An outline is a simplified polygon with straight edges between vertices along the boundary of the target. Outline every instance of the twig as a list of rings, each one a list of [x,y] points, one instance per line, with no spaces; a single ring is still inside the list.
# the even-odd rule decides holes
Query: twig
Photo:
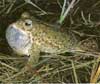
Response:
[[[81,11],[81,15],[83,20],[86,25],[88,24],[88,22],[85,17],[83,11]]]
[[[17,72],[18,70],[16,68],[12,67],[7,64],[0,61],[0,64],[5,66]]]
[[[38,9],[44,13],[42,14],[47,14],[47,12],[46,12],[38,6],[35,4],[30,0],[24,0],[25,2],[32,5]]]
[[[100,64],[99,66],[96,73],[90,81],[90,83],[96,83],[100,74]]]
[[[16,1],[17,0],[14,0],[11,4],[7,11],[6,10],[6,14],[8,14],[10,12]]]
[[[76,72],[75,66],[73,61],[71,61],[72,65],[72,69],[74,74],[75,82],[77,84],[78,84],[78,80]]]

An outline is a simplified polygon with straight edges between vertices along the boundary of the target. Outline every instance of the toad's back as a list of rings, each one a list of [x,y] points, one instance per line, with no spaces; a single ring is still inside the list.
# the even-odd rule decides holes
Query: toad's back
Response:
[[[51,53],[61,53],[66,51],[72,47],[71,45],[73,44],[72,39],[68,34],[60,32],[61,31],[57,31],[52,27],[42,23],[42,24],[39,22],[34,22],[33,20],[33,28],[34,26],[32,33],[33,39],[34,39],[33,43],[39,46],[41,50],[41,51]]]

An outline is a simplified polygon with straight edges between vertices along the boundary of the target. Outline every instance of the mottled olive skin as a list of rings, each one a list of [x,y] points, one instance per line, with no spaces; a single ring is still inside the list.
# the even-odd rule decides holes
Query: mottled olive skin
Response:
[[[72,47],[71,44],[71,37],[68,35],[64,33],[62,33],[59,31],[57,31],[52,27],[51,26],[38,21],[38,20],[35,19],[31,17],[22,17],[22,18],[17,21],[18,22],[16,22],[12,24],[16,25],[17,28],[19,28],[28,33],[30,33],[31,37],[32,35],[33,44],[32,42],[33,46],[36,45],[40,51],[50,53],[54,53],[58,54],[56,53],[61,53],[66,51],[66,49],[70,49]],[[32,21],[32,25],[31,26],[33,27],[31,27],[27,25],[24,24],[26,24],[26,20],[30,20]]]
[[[63,33],[59,31],[56,31],[54,27],[51,26],[39,21],[33,17],[31,16],[27,13],[23,13],[20,19],[10,25],[8,28],[12,28],[16,28],[18,31],[16,32],[18,32],[22,31],[24,35],[25,34],[29,40],[29,44],[32,44],[30,45],[26,44],[26,40],[22,40],[18,39],[19,43],[21,42],[19,41],[23,41],[23,44],[25,44],[26,49],[21,48],[21,46],[18,47],[20,48],[16,48],[16,45],[20,45],[19,44],[15,42],[15,48],[13,49],[17,54],[22,55],[30,55],[30,58],[28,63],[32,64],[37,62],[39,57],[40,57],[40,52],[52,53],[57,54],[63,53],[67,51],[81,49],[77,47],[80,47],[78,46],[73,46],[77,44],[76,43],[72,36],[67,34],[68,33]],[[11,41],[8,39],[15,38],[12,35],[10,36],[8,35],[10,30],[10,29],[9,30],[9,31],[7,31],[6,37],[8,41],[8,42],[12,49],[13,48],[11,43],[12,39]],[[7,38],[8,36],[9,36],[9,38]],[[15,50],[16,49],[18,50]]]

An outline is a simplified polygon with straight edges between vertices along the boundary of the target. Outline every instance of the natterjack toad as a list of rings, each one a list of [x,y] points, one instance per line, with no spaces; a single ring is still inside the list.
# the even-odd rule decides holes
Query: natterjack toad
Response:
[[[71,36],[65,33],[59,32],[61,31],[56,31],[53,27],[43,23],[37,20],[33,17],[29,17],[31,16],[27,13],[23,13],[21,17],[18,21],[15,22],[10,25],[9,26],[6,31],[6,38],[8,42],[8,43],[13,50],[15,52],[19,55],[30,55],[29,62],[27,63],[32,64],[37,62],[39,57],[40,57],[40,52],[51,53],[58,54],[66,52],[66,51],[75,50],[77,51],[77,49],[74,45],[73,47],[73,42],[74,44],[76,43]]]

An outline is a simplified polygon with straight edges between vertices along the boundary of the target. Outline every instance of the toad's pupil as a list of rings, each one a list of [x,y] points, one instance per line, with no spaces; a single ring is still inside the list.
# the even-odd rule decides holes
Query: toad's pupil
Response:
[[[26,26],[30,26],[32,24],[28,23],[25,23]]]

